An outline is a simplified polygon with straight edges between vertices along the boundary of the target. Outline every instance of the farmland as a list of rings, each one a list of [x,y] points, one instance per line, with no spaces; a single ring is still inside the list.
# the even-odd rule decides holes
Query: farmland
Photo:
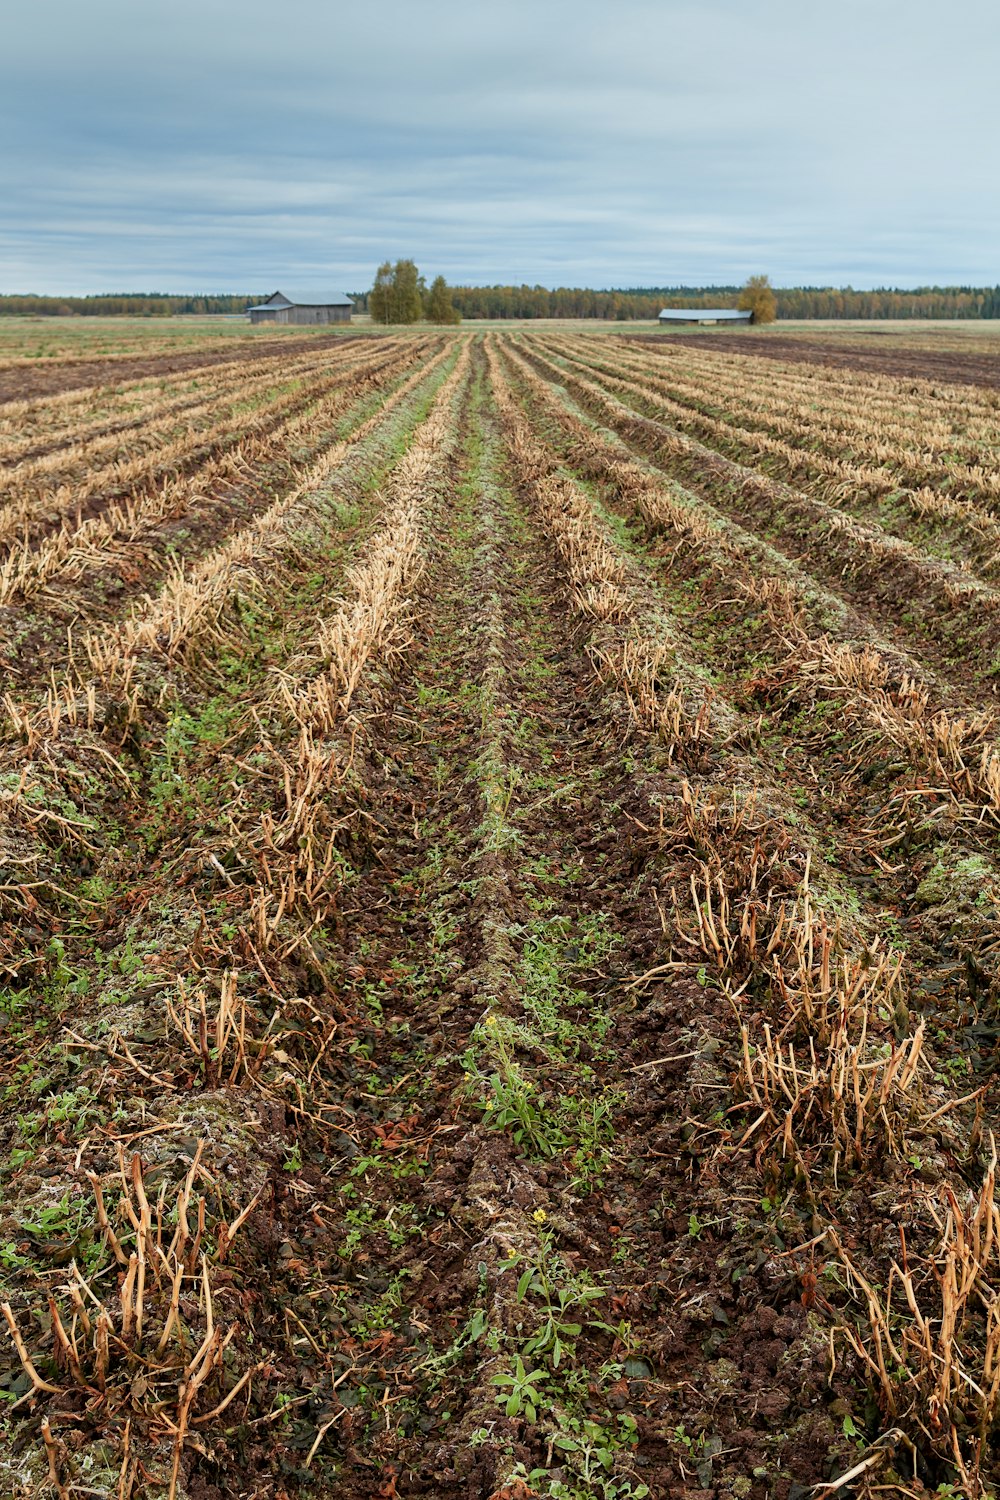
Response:
[[[952,384],[1000,386],[1000,343],[995,322],[985,322],[971,328],[921,328],[906,324],[901,330],[891,325],[859,329],[823,327],[820,336],[815,325],[802,324],[789,328],[783,324],[762,334],[755,330],[734,336],[723,331],[712,336],[716,350],[768,356],[782,360],[868,371],[905,379],[909,377]],[[704,336],[679,335],[695,347],[704,341]],[[639,336],[648,345],[650,335],[646,333]]]
[[[87,373],[43,388],[20,353],[0,410],[0,1053],[0,1393],[5,1399],[0,1495],[217,1497],[737,1497],[789,1500],[855,1471],[842,1494],[987,1496],[1000,1485],[1000,1213],[996,1199],[996,1041],[1000,1031],[1000,706],[1000,392],[987,380],[871,368],[848,341],[833,362],[734,338],[638,340],[546,326],[239,342],[88,351]]]
[[[330,346],[351,332],[322,328],[298,330],[290,336],[275,338],[273,327],[248,325],[241,319],[218,317],[186,317],[160,320],[117,318],[51,319],[5,318],[0,329],[0,403],[106,385],[137,384],[144,376],[154,380],[189,369],[202,370],[209,364],[231,363],[242,358],[286,357],[298,348]]]

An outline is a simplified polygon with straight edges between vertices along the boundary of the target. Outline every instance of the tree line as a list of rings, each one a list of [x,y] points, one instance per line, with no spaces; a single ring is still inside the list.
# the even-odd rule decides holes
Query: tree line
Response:
[[[736,307],[745,288],[734,286],[635,288],[607,290],[500,285],[485,287],[452,287],[452,301],[464,319],[594,318],[612,321],[655,320],[662,307]],[[794,287],[773,289],[777,319],[846,318],[863,319],[934,318],[1000,318],[1000,285],[993,287],[926,287],[909,290],[886,288],[863,291],[847,288]]]
[[[246,294],[198,295],[176,295],[152,292],[148,293],[121,293],[80,296],[46,296],[30,294],[0,294],[0,315],[59,316],[73,315],[90,316],[124,315],[144,317],[167,316],[186,314],[242,313],[250,303],[262,300],[259,296],[252,297]]]
[[[630,288],[607,290],[529,286],[448,287],[440,276],[428,286],[411,261],[382,266],[371,291],[351,294],[356,311],[368,311],[378,320],[379,296],[388,291],[389,321],[455,321],[460,317],[475,319],[591,318],[613,321],[654,320],[662,307],[736,306],[745,289],[737,286]],[[911,290],[888,288],[860,291],[850,288],[793,287],[773,289],[777,319],[1000,318],[1000,285],[993,287],[924,287]],[[194,314],[241,313],[265,294],[177,295],[158,293],[118,293],[74,297],[0,293],[0,316],[126,315],[148,317]],[[416,280],[415,297],[410,265]]]

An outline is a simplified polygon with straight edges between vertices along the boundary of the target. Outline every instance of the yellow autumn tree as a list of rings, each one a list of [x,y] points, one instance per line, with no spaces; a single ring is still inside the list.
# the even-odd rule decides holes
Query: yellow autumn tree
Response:
[[[740,310],[752,311],[754,324],[770,323],[775,320],[777,312],[776,300],[768,275],[752,275],[748,279],[739,297],[738,306]]]

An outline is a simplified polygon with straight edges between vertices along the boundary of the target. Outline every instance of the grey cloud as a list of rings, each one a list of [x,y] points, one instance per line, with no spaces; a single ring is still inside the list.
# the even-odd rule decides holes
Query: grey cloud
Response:
[[[783,282],[999,281],[1000,200],[991,165],[1000,115],[994,81],[999,53],[988,0],[957,0],[944,15],[932,0],[817,0],[699,0],[506,0],[488,7],[457,0],[382,0],[374,7],[289,0],[277,11],[263,0],[154,0],[141,7],[118,0],[40,0],[9,18],[0,63],[0,289],[87,290],[135,287],[248,289],[312,274],[361,288],[384,255],[412,254],[425,269],[458,280],[518,280],[599,285],[731,281],[762,268]]]

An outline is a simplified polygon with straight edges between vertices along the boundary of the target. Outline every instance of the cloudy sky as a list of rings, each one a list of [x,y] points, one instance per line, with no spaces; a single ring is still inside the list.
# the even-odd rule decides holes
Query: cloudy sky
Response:
[[[283,282],[364,289],[381,259],[408,256],[452,282],[616,286],[725,283],[765,270],[777,284],[1000,283],[1000,30],[992,0],[490,0],[32,0],[6,10],[0,54],[0,291],[265,290]]]

